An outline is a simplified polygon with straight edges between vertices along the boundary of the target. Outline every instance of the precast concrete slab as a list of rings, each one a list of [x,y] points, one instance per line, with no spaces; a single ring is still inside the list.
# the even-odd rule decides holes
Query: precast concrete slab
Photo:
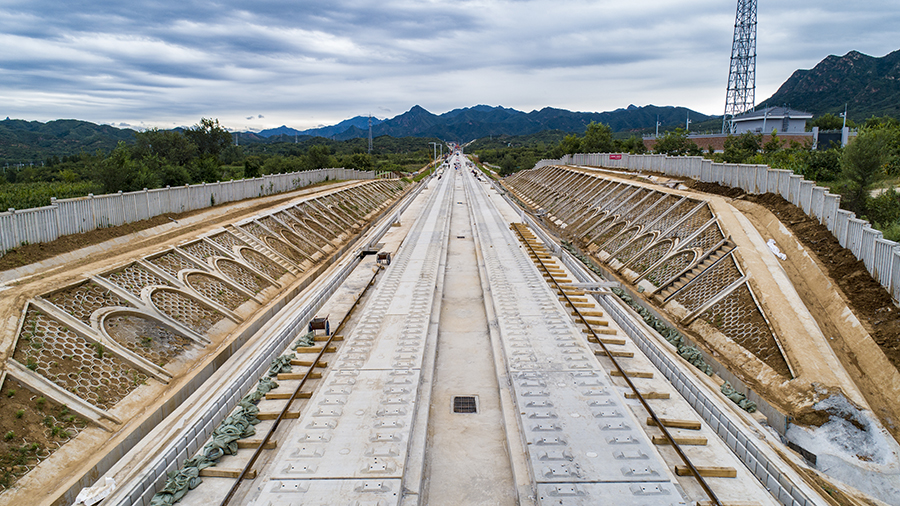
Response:
[[[559,493],[581,484],[591,484],[592,497],[604,496],[604,503],[643,504],[679,504],[682,498],[665,463],[653,447],[619,392],[613,388],[607,375],[569,318],[566,311],[509,229],[507,223],[487,198],[484,189],[470,180],[467,189],[472,203],[477,239],[491,291],[486,303],[494,306],[508,371],[513,379],[511,386],[517,406],[520,436],[524,440],[534,486],[547,492],[537,496],[540,504],[559,504]],[[658,496],[642,496],[630,487],[623,486],[624,481],[672,490],[671,501],[661,503]]]
[[[440,296],[435,290],[441,273],[449,222],[452,185],[446,180],[436,185],[402,245],[363,309],[359,324],[347,335],[336,359],[336,365],[327,372],[321,387],[313,395],[306,410],[279,444],[278,453],[256,483],[259,491],[252,504],[331,504],[337,496],[353,505],[354,494],[359,494],[359,504],[399,504],[401,497],[400,481],[404,478],[420,389],[420,378],[433,306]]]

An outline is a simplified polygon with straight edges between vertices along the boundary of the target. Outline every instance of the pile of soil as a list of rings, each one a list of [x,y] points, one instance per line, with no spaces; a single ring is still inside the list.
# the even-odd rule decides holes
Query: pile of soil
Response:
[[[894,366],[900,369],[900,313],[887,290],[870,275],[863,261],[856,259],[850,250],[842,247],[832,233],[815,219],[806,215],[802,209],[792,204],[779,195],[768,193],[760,195],[747,194],[740,189],[721,186],[717,184],[688,180],[683,183],[694,190],[748,201],[763,206],[775,215],[798,239],[806,248],[817,256],[819,261],[827,270],[827,274],[846,296],[848,305]]]

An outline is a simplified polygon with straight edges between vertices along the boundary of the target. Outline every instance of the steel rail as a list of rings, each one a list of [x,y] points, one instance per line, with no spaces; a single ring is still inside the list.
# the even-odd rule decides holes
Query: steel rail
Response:
[[[351,317],[354,311],[370,287],[374,285],[375,279],[381,270],[380,266],[375,271],[367,284],[357,297],[347,313],[331,334],[304,375],[297,387],[254,452],[251,458],[243,468],[241,473],[236,479],[228,493],[219,506],[227,506],[234,497],[240,485],[252,469],[261,454],[289,410],[293,402],[298,396],[333,341],[338,332],[344,327]]]
[[[519,228],[514,226],[517,233],[538,263],[541,269],[553,282],[557,290],[565,299],[567,304],[571,306],[575,313],[597,341],[610,360],[632,390],[639,401],[662,432],[664,436],[672,446],[683,462],[689,469],[711,501],[714,506],[722,506],[721,502],[697,469],[692,463],[637,388],[602,340],[594,331],[580,311],[574,304],[547,267]]]

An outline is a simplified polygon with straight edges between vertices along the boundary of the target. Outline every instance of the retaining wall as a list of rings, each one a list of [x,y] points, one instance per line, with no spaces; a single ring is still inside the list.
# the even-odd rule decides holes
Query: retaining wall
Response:
[[[219,204],[284,192],[327,180],[372,179],[376,177],[374,172],[340,168],[329,168],[272,175],[255,178],[212,183],[110,194],[58,200],[53,198],[50,206],[21,210],[12,209],[0,213],[0,255],[21,245],[53,241],[59,237],[142,220],[168,213],[178,213],[200,209]]]
[[[569,154],[558,160],[540,160],[534,168],[553,164],[594,166],[635,171],[648,170],[720,185],[740,188],[750,194],[777,193],[828,228],[834,235],[842,246],[850,250],[856,258],[864,261],[866,267],[875,280],[887,289],[896,304],[900,304],[900,244],[884,239],[882,233],[874,228],[866,221],[857,219],[854,213],[840,209],[840,195],[833,195],[826,189],[788,170],[774,169],[764,165],[714,163],[701,157],[672,157],[664,155],[633,155],[624,153]]]

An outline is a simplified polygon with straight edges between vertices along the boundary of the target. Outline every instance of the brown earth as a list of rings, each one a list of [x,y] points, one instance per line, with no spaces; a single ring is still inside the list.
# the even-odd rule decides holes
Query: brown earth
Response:
[[[39,396],[17,381],[7,377],[0,390],[0,436],[0,486],[0,491],[8,488],[42,459],[46,458],[61,445],[65,443],[86,425],[84,421],[76,417],[65,407]]]
[[[724,187],[714,183],[704,183],[688,180],[683,183],[695,190],[753,202],[764,207],[774,214],[801,242],[805,248],[815,254],[831,279],[845,294],[848,305],[894,366],[900,369],[900,313],[895,306],[889,293],[870,274],[861,260],[857,260],[849,250],[842,247],[832,233],[815,219],[810,217],[801,209],[775,194],[750,195],[737,188]]]

